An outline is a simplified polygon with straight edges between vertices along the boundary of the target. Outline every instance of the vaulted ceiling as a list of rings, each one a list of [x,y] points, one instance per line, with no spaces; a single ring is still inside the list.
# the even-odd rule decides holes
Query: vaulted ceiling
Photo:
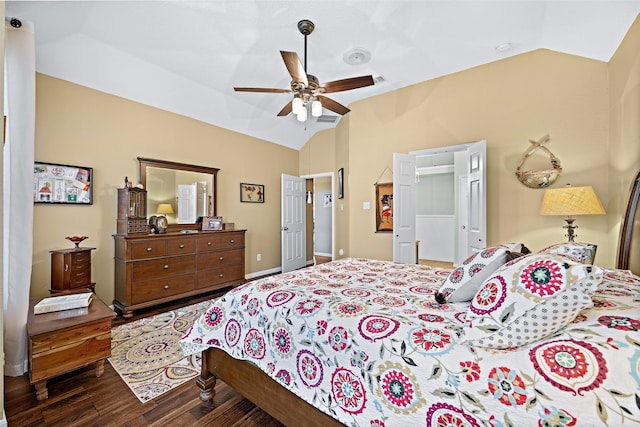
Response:
[[[315,30],[308,37],[307,71],[323,82],[371,74],[376,85],[331,94],[331,98],[346,106],[353,102],[528,51],[543,48],[608,62],[640,11],[640,0],[497,1],[361,0],[336,1],[302,0],[284,1],[236,0],[184,1],[6,1],[6,18],[17,17],[27,26],[33,25],[36,43],[36,67],[38,72],[299,150],[315,132],[336,126],[340,116],[325,108],[320,119],[312,118],[304,123],[298,122],[295,115],[277,117],[278,112],[292,99],[291,93],[235,93],[234,86],[289,89],[291,79],[280,54],[280,50],[296,52],[304,62],[304,39],[297,27],[298,20],[309,19],[315,23]]]

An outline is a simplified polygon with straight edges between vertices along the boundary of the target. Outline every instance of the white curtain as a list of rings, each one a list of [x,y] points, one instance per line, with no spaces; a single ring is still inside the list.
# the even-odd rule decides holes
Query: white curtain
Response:
[[[27,371],[27,338],[26,327],[32,263],[33,226],[33,175],[35,119],[35,48],[33,26],[23,21],[22,28],[16,29],[5,23],[5,115],[7,120],[3,170],[3,300],[4,349],[5,353],[4,375],[19,376]]]

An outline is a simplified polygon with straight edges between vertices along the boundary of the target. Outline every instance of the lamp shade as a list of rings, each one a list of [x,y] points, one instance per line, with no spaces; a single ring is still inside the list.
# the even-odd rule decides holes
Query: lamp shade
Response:
[[[570,217],[580,215],[601,215],[606,213],[592,186],[573,187],[567,186],[567,187],[555,189],[546,189],[544,194],[540,211],[540,215],[551,215],[566,216]]]
[[[174,212],[171,204],[158,204],[157,210],[156,213],[161,214],[173,214]]]

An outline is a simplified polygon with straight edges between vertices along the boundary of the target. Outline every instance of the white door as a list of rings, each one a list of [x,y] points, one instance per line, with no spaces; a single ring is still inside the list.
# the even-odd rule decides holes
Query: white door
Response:
[[[469,204],[468,211],[469,215],[468,220],[468,255],[479,251],[486,247],[486,193],[485,189],[486,175],[485,158],[486,160],[486,141],[482,140],[472,145],[468,148],[468,198]]]
[[[393,261],[397,263],[409,263],[414,264],[417,262],[416,255],[416,210],[415,206],[416,188],[416,166],[415,156],[409,154],[393,153],[393,160]]]
[[[306,179],[285,174],[282,174],[281,183],[281,192],[282,196],[281,201],[281,264],[283,273],[298,269],[306,266],[306,216],[305,201]]]
[[[193,223],[197,220],[196,207],[197,200],[196,187],[196,183],[189,185],[178,185],[178,224]]]

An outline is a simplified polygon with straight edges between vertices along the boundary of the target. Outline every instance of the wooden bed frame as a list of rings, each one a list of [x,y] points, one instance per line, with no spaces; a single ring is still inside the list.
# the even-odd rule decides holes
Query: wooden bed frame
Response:
[[[290,426],[341,426],[342,424],[327,414],[314,407],[279,384],[250,362],[235,359],[220,349],[210,348],[202,353],[202,366],[201,375],[196,382],[201,390],[200,397],[202,401],[210,401],[214,396],[214,386],[218,378],[226,383],[273,417],[285,425]],[[617,268],[632,270],[635,274],[640,275],[640,171],[632,184],[631,192],[621,227],[620,239],[618,253]]]

